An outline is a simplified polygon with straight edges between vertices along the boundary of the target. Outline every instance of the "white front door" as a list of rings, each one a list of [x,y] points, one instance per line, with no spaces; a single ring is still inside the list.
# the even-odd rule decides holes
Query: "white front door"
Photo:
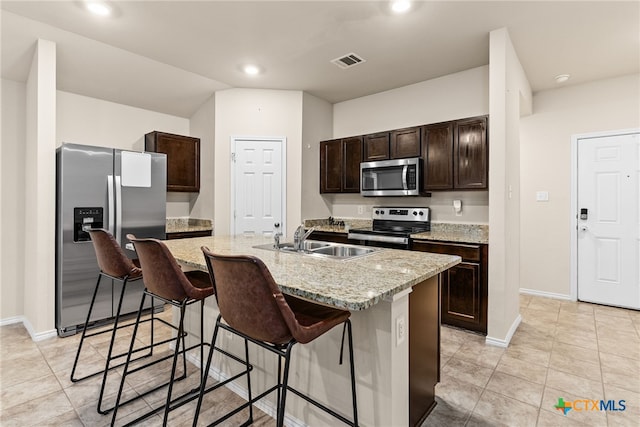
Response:
[[[640,308],[640,198],[639,189],[640,153],[640,133],[625,134],[579,139],[577,144],[578,156],[577,243],[578,251],[578,300],[631,308]]]
[[[284,213],[285,200],[283,160],[284,146],[285,142],[284,138],[273,139],[267,138],[234,138],[232,142],[233,170],[233,196],[234,212],[232,229],[234,234],[271,236],[275,230],[284,232]]]

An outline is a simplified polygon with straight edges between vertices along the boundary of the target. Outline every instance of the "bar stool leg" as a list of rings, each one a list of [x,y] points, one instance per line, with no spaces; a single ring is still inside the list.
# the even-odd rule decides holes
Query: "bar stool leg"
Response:
[[[102,404],[103,398],[108,376],[108,374],[110,367],[111,358],[115,340],[118,327],[120,314],[127,282],[127,278],[125,278],[123,282],[122,291],[121,291],[117,309],[113,328],[113,332],[110,340],[110,344],[107,356],[105,368],[98,401],[97,412],[103,415],[107,414],[111,410],[102,410]]]
[[[278,355],[278,362],[277,383],[277,398],[276,403],[277,401],[277,409],[276,414],[279,414],[280,404],[281,399],[282,381],[282,357]]]
[[[95,288],[92,297],[86,320],[84,326],[80,341],[70,376],[70,380],[74,383],[88,377],[80,378],[74,378],[75,373],[84,341],[90,319],[94,305],[102,275],[102,273],[99,273]],[[95,373],[98,374],[99,372]]]
[[[113,427],[115,424],[117,413],[121,398],[125,380],[132,354],[134,349],[136,337],[141,316],[143,309],[146,296],[146,292],[143,292],[132,335],[131,341],[124,368],[119,388],[113,410],[111,425]],[[176,343],[177,347],[178,345],[179,339]]]
[[[204,332],[204,298],[200,305],[200,339],[201,343],[200,348],[200,358],[201,380],[201,385],[204,380],[205,374],[203,369],[204,355],[204,338],[203,340]]]
[[[167,426],[168,416],[170,409],[171,399],[177,364],[177,362],[180,352],[180,341],[179,338],[176,342],[176,346],[175,348],[170,379],[168,386],[168,390],[163,420],[163,426]],[[183,301],[183,303],[180,307],[180,319],[178,331],[178,337],[182,336],[182,344],[184,349],[186,349],[184,337],[183,333],[184,325],[184,319],[186,310],[186,306]],[[183,354],[184,367],[186,376],[186,355]]]
[[[250,366],[249,354],[248,341],[249,340],[245,339],[245,359],[247,366],[247,380],[248,398],[248,402],[252,402],[251,380],[250,379],[250,371],[248,367]],[[253,406],[251,403],[249,406],[249,420],[243,425],[249,425],[253,423]]]
[[[284,423],[286,396],[288,384],[288,380],[290,364],[291,352],[294,342],[290,342],[287,346],[287,348],[284,356],[285,360],[285,365],[284,369],[282,382],[281,386],[282,390],[281,399],[278,405],[277,427],[282,427]]]
[[[193,422],[193,427],[196,427],[199,415],[201,409],[202,401],[206,388],[206,383],[208,378],[208,374],[211,364],[212,358],[214,351],[216,343],[221,315],[218,315],[213,334],[211,344],[210,350],[208,355],[206,365],[203,371],[203,375],[204,377],[201,383],[200,391]]]
[[[354,426],[358,426],[357,404],[356,391],[355,373],[354,358],[354,351],[352,333],[352,327],[351,323],[349,319],[347,319],[346,322],[348,333],[348,338],[350,353],[350,368],[351,380],[352,396],[353,408]]]

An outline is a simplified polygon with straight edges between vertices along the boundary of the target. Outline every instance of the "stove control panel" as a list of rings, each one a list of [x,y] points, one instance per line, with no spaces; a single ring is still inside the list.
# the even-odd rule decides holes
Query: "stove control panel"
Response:
[[[427,207],[372,207],[372,219],[377,220],[390,220],[407,221],[430,222],[430,209]]]

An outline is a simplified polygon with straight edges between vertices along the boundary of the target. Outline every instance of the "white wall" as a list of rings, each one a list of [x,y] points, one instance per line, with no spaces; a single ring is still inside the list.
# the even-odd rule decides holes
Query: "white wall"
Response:
[[[489,66],[484,66],[465,71],[356,99],[334,104],[333,127],[333,137],[338,138],[458,119],[461,118],[489,114]],[[488,223],[488,191],[478,192],[433,192],[431,198],[420,197],[410,198],[364,198],[358,195],[327,195],[323,196],[327,204],[331,206],[331,215],[338,217],[371,217],[371,206],[383,205],[412,204],[432,207],[432,221],[447,221],[481,223]],[[451,206],[454,199],[463,200],[463,216],[455,216]],[[358,214],[358,206],[364,206],[363,214]]]
[[[634,128],[640,128],[640,74],[636,74],[536,93],[533,98],[533,114],[521,120],[521,224],[521,261],[520,287],[526,290],[570,297],[570,247],[571,219],[576,213],[571,211],[570,201],[571,191],[571,136],[577,134]],[[549,191],[549,202],[536,202],[535,195],[536,191]]]
[[[24,259],[22,255],[24,250],[25,217],[24,213],[25,199],[24,177],[26,130],[26,88],[25,84],[3,79],[1,83],[1,116],[0,177],[0,228],[2,237],[0,241],[1,252],[0,261],[0,320],[12,319],[23,315],[24,283]]]
[[[189,134],[189,119],[164,114],[103,100],[61,91],[58,91],[57,109],[58,113],[56,141],[59,146],[64,142],[142,151],[144,147],[144,134],[155,130],[187,135]]]
[[[24,281],[15,285],[24,287],[23,313],[25,326],[35,340],[55,332],[55,216],[55,174],[56,120],[56,45],[52,42],[40,39],[36,43],[36,47],[26,85],[26,141],[25,162],[21,171],[23,172],[25,200],[24,208],[25,224],[22,248],[16,248],[17,256],[25,258]]]
[[[333,138],[339,138],[401,128],[487,114],[489,110],[488,79],[488,65],[433,79],[364,97],[334,104],[334,119]]]
[[[200,192],[196,195],[194,194],[190,195],[190,211],[188,215],[193,218],[212,219],[214,214],[213,210],[215,189],[214,170],[214,163],[215,153],[214,149],[215,135],[215,95],[212,95],[198,110],[190,119],[190,136],[200,137]]]
[[[320,182],[319,149],[320,141],[332,138],[333,107],[330,103],[314,96],[304,93],[303,98],[302,139],[302,175],[301,214],[303,219],[331,216],[331,205],[319,194]]]
[[[216,92],[215,103],[215,178],[216,186],[214,202],[215,234],[220,235],[230,234],[231,217],[233,208],[231,204],[231,136],[286,137],[286,172],[287,176],[286,189],[286,236],[292,236],[295,228],[301,221],[301,195],[302,187],[300,178],[302,173],[302,92],[296,91],[251,89],[230,89]]]
[[[489,201],[489,268],[487,341],[504,346],[508,344],[520,321],[519,310],[520,233],[519,221],[520,211],[520,156],[519,123],[521,111],[530,112],[531,90],[506,28],[490,32],[490,114]]]
[[[58,113],[56,142],[60,145],[65,142],[96,146],[110,147],[128,150],[144,151],[144,135],[155,130],[184,135],[190,135],[190,123],[188,119],[84,96],[62,91],[58,91],[57,109]],[[167,217],[189,217],[192,195],[184,193],[167,193]]]
[[[54,328],[54,268],[55,148],[65,142],[138,150],[144,149],[144,134],[155,129],[189,135],[191,122],[187,119],[55,90],[55,44],[53,57],[32,68],[33,77],[29,85],[2,79],[2,179],[1,183],[2,209],[1,225],[2,235],[1,281],[0,319],[8,321],[25,316],[27,326],[35,337]],[[184,196],[177,193],[169,193],[169,199],[173,194],[176,201],[167,201],[167,216],[189,216],[192,202],[189,195]],[[24,259],[31,259],[41,267],[33,269],[25,265]],[[46,290],[33,286],[29,287],[24,283],[42,283]],[[51,215],[37,215],[36,212],[51,212]],[[49,148],[45,133],[52,140]],[[50,226],[38,226],[44,220]],[[52,83],[53,95],[47,93]],[[45,84],[39,84],[44,76]],[[40,81],[35,74],[40,74]]]

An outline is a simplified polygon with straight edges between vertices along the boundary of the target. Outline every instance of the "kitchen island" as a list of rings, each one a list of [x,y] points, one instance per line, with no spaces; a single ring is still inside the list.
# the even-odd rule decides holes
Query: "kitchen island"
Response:
[[[165,242],[175,257],[185,268],[207,270],[200,247],[207,246],[215,253],[254,255],[263,260],[283,292],[317,302],[352,311],[359,415],[361,425],[392,426],[418,425],[435,404],[434,388],[439,376],[439,274],[460,262],[460,258],[456,256],[387,249],[381,249],[368,255],[342,260],[260,249],[253,247],[269,243],[269,239],[258,237],[228,236],[213,236]],[[294,353],[291,380],[293,386],[317,398],[347,417],[351,417],[348,364],[338,365],[342,328],[336,328],[311,344],[297,346]],[[335,420],[293,396],[287,404],[287,423],[301,425],[333,425]],[[252,357],[255,365],[251,387],[262,391],[275,381],[276,361],[254,347]],[[217,310],[214,297],[206,303],[207,326],[204,339],[210,339]],[[235,366],[221,357],[214,361],[215,371],[209,374],[219,378],[227,377]],[[194,337],[198,337],[197,312],[193,309],[186,318],[188,332]],[[221,346],[237,352],[241,343],[226,334],[220,342]],[[275,402],[273,396],[260,407],[268,413],[275,414]],[[243,396],[245,383],[241,382],[231,388]]]

